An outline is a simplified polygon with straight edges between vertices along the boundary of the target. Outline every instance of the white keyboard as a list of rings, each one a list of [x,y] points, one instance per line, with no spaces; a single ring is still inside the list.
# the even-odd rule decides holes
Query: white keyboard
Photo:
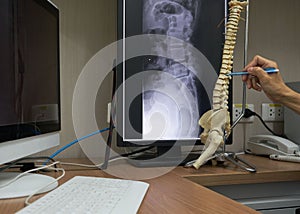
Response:
[[[118,213],[127,214],[137,213],[137,212],[149,186],[147,183],[138,181],[116,179],[92,177],[76,176],[57,188],[18,212],[19,214],[32,213],[44,214],[51,213],[63,213],[61,214],[70,213],[87,213],[120,214]]]

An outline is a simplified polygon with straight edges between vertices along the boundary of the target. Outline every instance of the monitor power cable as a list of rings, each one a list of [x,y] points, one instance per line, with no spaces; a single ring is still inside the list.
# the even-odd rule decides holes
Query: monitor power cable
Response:
[[[7,163],[0,167],[0,172],[4,171],[7,169],[16,168],[20,168],[20,170],[24,172],[31,169],[35,168],[35,165],[33,161],[29,162],[27,161],[34,160],[34,161],[41,160],[51,160],[51,162],[55,162],[55,160],[54,159],[47,156],[37,156],[33,157],[27,157],[18,159],[9,163]],[[55,164],[54,167],[57,167]]]
[[[127,153],[119,154],[121,155],[111,157],[108,161],[109,163],[115,161],[125,159],[129,157],[129,158],[134,155],[142,153],[152,149],[155,146],[150,146],[140,149]],[[67,165],[76,166],[85,167],[89,168],[102,169],[101,167],[103,164],[104,163],[90,165],[86,164],[75,163],[65,162],[60,162],[61,165]]]
[[[252,116],[256,116],[261,122],[267,130],[271,133],[276,136],[282,137],[287,139],[287,136],[284,134],[279,134],[275,133],[272,129],[269,128],[265,122],[260,115],[253,111],[247,108],[245,108],[245,112],[243,116],[244,118],[248,118]]]

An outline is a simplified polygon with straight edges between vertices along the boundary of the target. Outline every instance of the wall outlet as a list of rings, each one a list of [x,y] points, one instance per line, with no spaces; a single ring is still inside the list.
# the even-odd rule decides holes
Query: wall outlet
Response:
[[[281,104],[271,103],[263,103],[262,106],[262,119],[265,121],[283,121],[283,114],[284,114],[283,110],[283,106]]]
[[[233,110],[232,114],[233,114],[232,118],[233,122],[237,120],[241,114],[242,112],[242,104],[233,104]],[[248,118],[243,118],[238,122],[250,123],[254,121],[254,116],[252,116]],[[254,105],[252,104],[246,104],[246,108],[250,109],[250,110],[254,111]]]

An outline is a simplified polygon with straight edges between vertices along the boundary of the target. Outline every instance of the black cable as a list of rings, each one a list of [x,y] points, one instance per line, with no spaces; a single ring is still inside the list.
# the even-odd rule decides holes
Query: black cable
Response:
[[[246,107],[245,112],[243,117],[248,118],[252,116],[254,116],[258,117],[258,118],[267,130],[273,134],[273,135],[285,138],[286,138],[288,137],[284,134],[280,135],[282,134],[278,134],[276,133],[268,127],[261,117],[260,115],[259,115],[255,112],[247,108]]]
[[[0,168],[0,172],[1,172],[7,169],[11,168],[16,165],[19,164],[23,166],[25,164],[23,163],[19,163],[26,160],[36,160],[41,159],[52,160],[50,161],[55,162],[55,160],[47,156],[38,156],[36,157],[29,157],[21,158],[9,163],[5,164],[5,166],[1,167]],[[57,167],[55,164],[55,168]],[[18,168],[22,168],[21,166]]]
[[[151,146],[141,149],[128,153],[121,154],[117,156],[110,157],[109,160],[110,161],[120,157],[120,156],[123,157],[129,157],[129,156],[143,152],[144,152],[153,148],[154,148],[154,146]],[[100,168],[102,170],[103,170],[101,166]]]
[[[154,148],[154,146],[151,146],[138,150],[128,153],[124,154],[119,155],[125,157],[126,157],[139,153],[149,150],[153,148]]]

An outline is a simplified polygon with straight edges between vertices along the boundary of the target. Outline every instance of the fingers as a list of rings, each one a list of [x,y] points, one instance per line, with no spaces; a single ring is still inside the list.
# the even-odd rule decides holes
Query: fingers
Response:
[[[262,61],[264,60],[259,58],[262,58],[258,55],[257,55],[247,64],[249,65],[246,65],[244,69],[246,70],[251,67],[258,66],[258,61]]]
[[[249,62],[248,65],[245,66],[244,70],[245,70],[249,72],[249,69],[252,69],[252,67],[268,67],[268,63],[269,64],[275,63],[262,57],[258,55],[257,55],[252,59],[253,60]],[[242,77],[242,81],[247,82],[247,85],[252,88],[250,85],[252,85],[252,80],[249,79],[249,75],[245,75],[243,76]]]
[[[247,70],[251,67],[259,66],[260,67],[267,63],[267,60],[264,58],[258,55],[257,55],[252,59],[253,60],[249,62],[247,66],[246,65],[244,69]]]
[[[248,80],[247,78],[246,84],[248,89],[252,89],[250,88],[257,90],[257,91],[261,91],[262,89],[258,78],[257,77],[252,75],[248,75]]]
[[[262,89],[260,83],[260,81],[265,79],[267,74],[266,73],[262,68],[258,67],[250,67],[247,69],[247,73],[248,71],[249,75],[244,75],[243,80],[247,84],[247,88],[250,89],[252,88],[258,91],[261,91]]]
[[[243,81],[249,83],[247,84],[252,84],[254,78],[252,77],[258,77],[259,80],[261,76],[265,74],[264,70],[259,67],[249,67],[245,70],[250,74],[246,75],[243,75],[242,78]]]
[[[252,88],[258,91],[261,91],[261,87],[259,83],[259,79],[255,76],[251,76],[250,79],[252,83]]]
[[[242,81],[245,82],[248,80],[248,75],[242,75]]]
[[[253,89],[259,91],[264,91],[267,96],[272,100],[275,100],[276,97],[279,97],[275,94],[279,92],[280,88],[284,88],[284,83],[280,74],[280,72],[273,73],[269,74],[263,69],[273,67],[278,69],[278,66],[276,62],[267,59],[260,56],[255,56],[252,60],[245,68],[245,70],[249,73],[246,75],[242,76],[242,80],[246,83],[248,89]],[[279,89],[279,90],[274,90],[274,88],[275,88]]]
[[[264,76],[268,74],[261,68],[259,67],[251,67],[247,69],[247,71],[249,74],[250,75],[257,77],[259,78],[257,79],[260,79],[264,77]]]
[[[271,60],[270,60],[258,55],[256,55],[248,64],[244,69],[246,70],[251,67],[260,67],[264,68],[271,67],[278,68],[278,67],[277,63]]]

